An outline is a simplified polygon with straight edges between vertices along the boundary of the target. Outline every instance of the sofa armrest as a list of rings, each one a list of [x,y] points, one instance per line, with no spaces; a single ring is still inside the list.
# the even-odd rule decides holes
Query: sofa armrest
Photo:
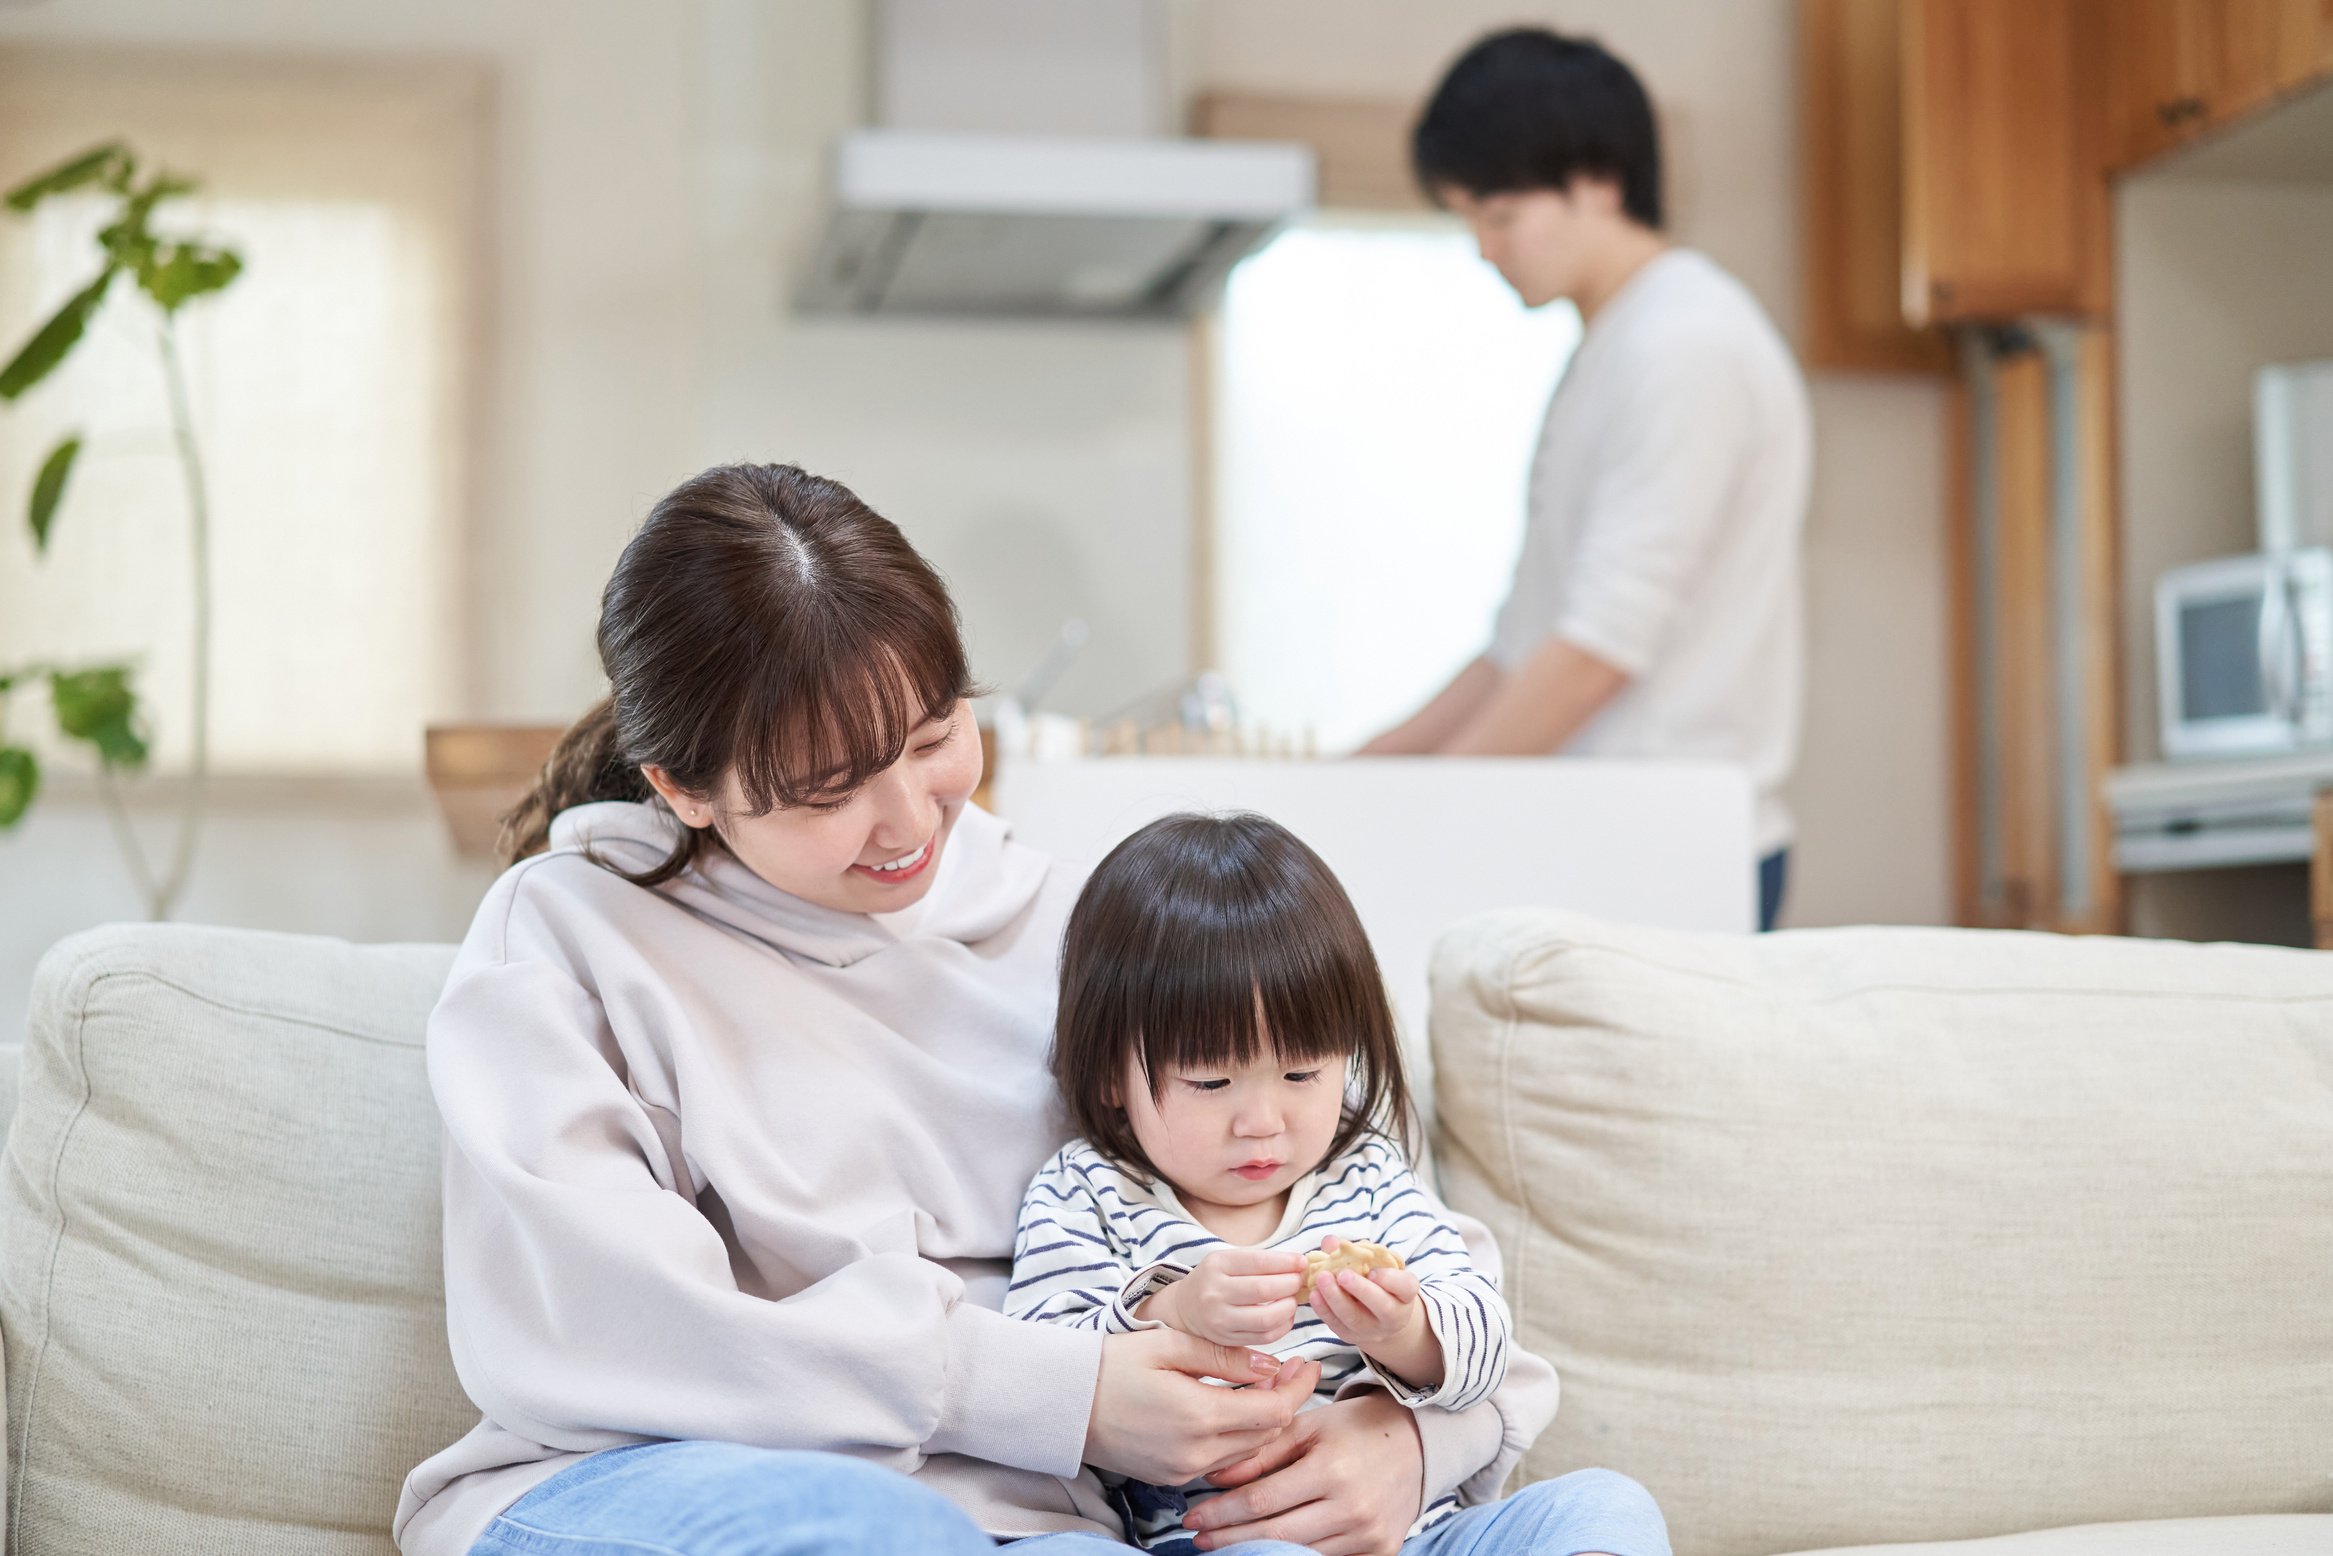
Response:
[[[22,1044],[0,1044],[0,1159],[4,1159],[5,1146],[13,1127],[19,1091],[23,1049]],[[8,1529],[13,1523],[8,1473],[9,1411],[4,1388],[0,1388],[0,1556],[5,1556]],[[0,1333],[0,1379],[6,1376],[6,1346],[4,1333]]]

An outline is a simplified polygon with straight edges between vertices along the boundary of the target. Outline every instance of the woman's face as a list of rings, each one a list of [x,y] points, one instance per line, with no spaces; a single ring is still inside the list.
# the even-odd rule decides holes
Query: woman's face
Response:
[[[909,907],[928,892],[952,827],[983,773],[982,753],[969,702],[959,701],[948,715],[918,727],[897,761],[846,797],[828,804],[778,808],[752,816],[731,773],[710,800],[678,792],[658,767],[642,771],[686,826],[715,825],[730,850],[764,882],[806,901],[843,912],[884,912]]]

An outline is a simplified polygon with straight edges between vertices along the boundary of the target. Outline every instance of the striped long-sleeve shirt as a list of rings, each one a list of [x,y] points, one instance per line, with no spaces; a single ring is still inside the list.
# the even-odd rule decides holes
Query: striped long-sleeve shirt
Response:
[[[1289,1335],[1264,1349],[1277,1357],[1318,1361],[1322,1377],[1308,1409],[1374,1383],[1411,1408],[1463,1409],[1492,1395],[1506,1373],[1512,1321],[1494,1283],[1474,1268],[1438,1200],[1424,1187],[1396,1147],[1379,1135],[1367,1135],[1292,1187],[1279,1227],[1259,1246],[1301,1253],[1321,1247],[1324,1236],[1379,1243],[1399,1253],[1418,1282],[1427,1320],[1444,1353],[1442,1382],[1421,1388],[1379,1370],[1305,1306]],[[1024,1196],[1005,1311],[1009,1316],[1118,1333],[1159,1326],[1132,1312],[1149,1295],[1187,1274],[1224,1241],[1194,1222],[1164,1181],[1145,1186],[1079,1139],[1062,1148],[1036,1175]],[[1158,1488],[1127,1484],[1120,1488],[1133,1539],[1152,1550],[1188,1548],[1181,1513],[1209,1493],[1206,1487]],[[1449,1497],[1426,1510],[1412,1532],[1449,1515],[1457,1503]]]

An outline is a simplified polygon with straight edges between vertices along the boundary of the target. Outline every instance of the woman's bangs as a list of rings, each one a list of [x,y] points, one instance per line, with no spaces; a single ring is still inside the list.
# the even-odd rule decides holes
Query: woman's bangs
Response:
[[[735,769],[740,789],[752,813],[842,800],[898,761],[919,728],[950,716],[959,700],[973,693],[961,648],[951,622],[917,631],[903,641],[870,643],[845,629],[826,634],[818,644],[783,654],[771,674],[756,679],[765,694],[741,712]]]

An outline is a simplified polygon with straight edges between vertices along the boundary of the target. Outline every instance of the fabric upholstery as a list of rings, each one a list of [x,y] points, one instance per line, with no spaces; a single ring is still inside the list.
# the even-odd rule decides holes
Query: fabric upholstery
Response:
[[[103,929],[60,943],[37,973],[18,1111],[0,1187],[0,1310],[9,1405],[9,1549],[17,1556],[173,1556],[196,1551],[386,1556],[398,1486],[410,1466],[475,1422],[446,1356],[439,1249],[437,1122],[421,1060],[422,1027],[451,959],[449,947],[358,947],[315,938],[169,926]]]
[[[2172,1519],[2133,1523],[2094,1524],[1963,1541],[1867,1546],[1798,1553],[1793,1556],[2324,1556],[2333,1550],[2333,1515],[2260,1515],[2219,1518]]]
[[[1522,1342],[1554,1361],[1565,1383],[1562,1412],[1524,1462],[1533,1479],[1599,1463],[1644,1480],[1667,1510],[1680,1552],[1732,1556],[2141,1519],[2333,1510],[2333,954],[1934,930],[1838,930],[1738,938],[1635,930],[1534,910],[1470,921],[1444,938],[1433,972],[1443,1188],[1501,1239]]]

